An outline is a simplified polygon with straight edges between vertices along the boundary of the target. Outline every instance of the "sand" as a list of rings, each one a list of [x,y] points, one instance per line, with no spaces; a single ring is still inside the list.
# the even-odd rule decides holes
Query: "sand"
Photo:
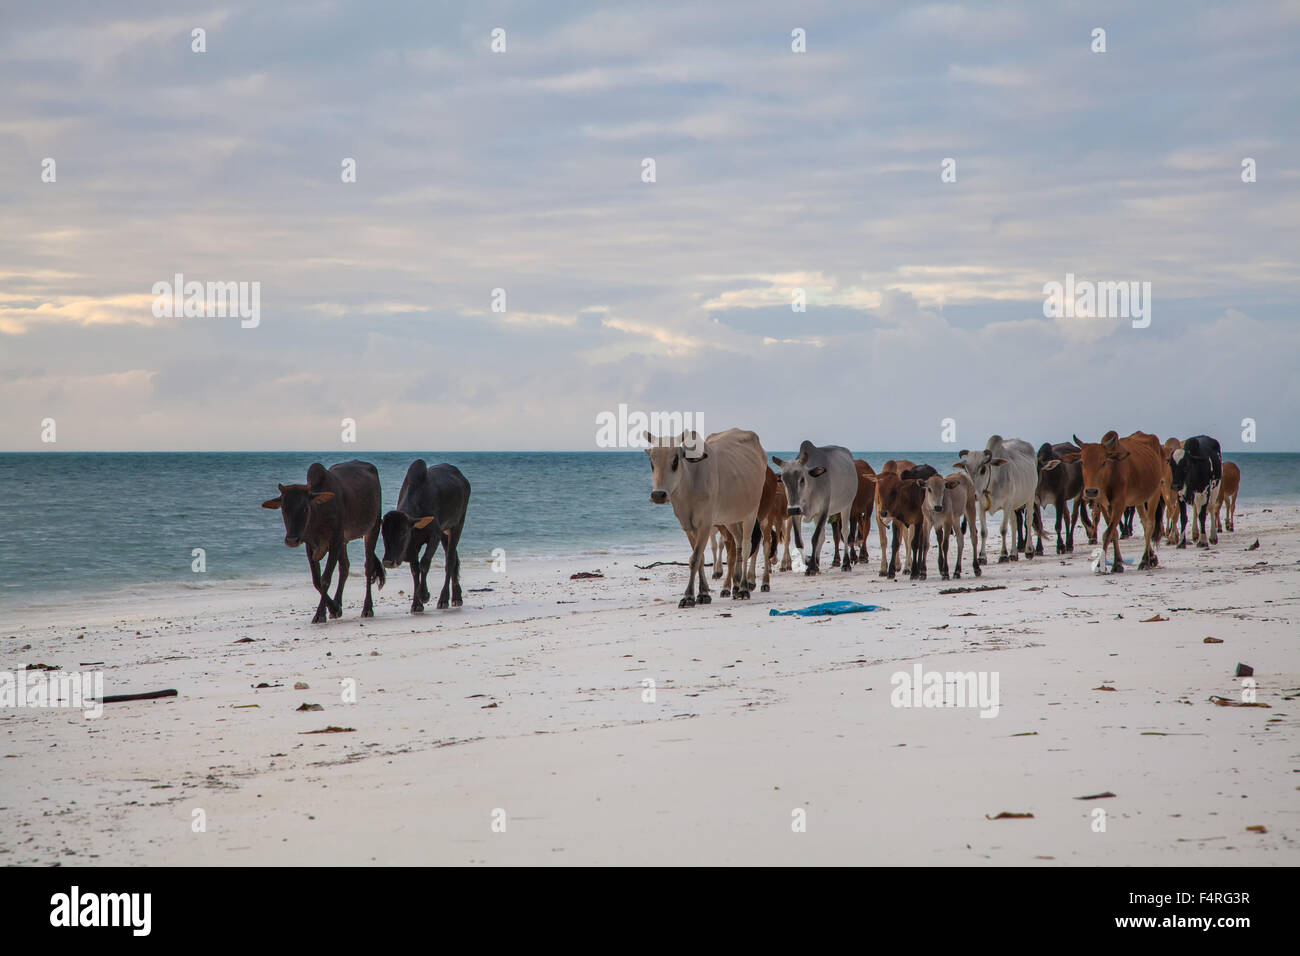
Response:
[[[7,864],[523,864],[1294,865],[1300,862],[1300,647],[1300,508],[1245,509],[1212,550],[1161,548],[1159,570],[1106,576],[1090,570],[1091,547],[988,568],[983,577],[943,583],[933,565],[926,582],[879,579],[875,539],[869,564],[814,577],[774,572],[772,592],[680,611],[683,567],[634,568],[633,563],[681,559],[685,550],[511,563],[505,573],[466,555],[464,608],[409,614],[410,573],[392,571],[373,620],[359,618],[361,590],[351,581],[343,619],[311,626],[315,600],[308,581],[86,600],[8,615],[0,632],[0,671],[39,663],[104,673],[107,694],[177,688],[175,699],[107,704],[99,720],[61,708],[0,710],[0,860]],[[891,706],[892,676],[919,663],[925,671],[996,673],[1001,698],[994,718],[974,708]],[[769,617],[768,612],[837,598],[885,605],[883,611],[830,618]],[[1254,666],[1258,707],[1216,707],[1210,697],[1242,698],[1237,662]],[[956,586],[1003,585],[1002,591],[939,595]],[[571,573],[600,569],[604,578],[569,581]],[[342,700],[344,681],[355,681],[356,703]]]

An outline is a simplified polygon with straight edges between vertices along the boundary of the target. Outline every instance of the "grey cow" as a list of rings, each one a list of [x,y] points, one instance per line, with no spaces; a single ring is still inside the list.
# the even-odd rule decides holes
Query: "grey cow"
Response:
[[[1027,523],[1032,517],[1038,480],[1035,449],[1020,439],[1003,439],[999,434],[990,437],[983,451],[962,450],[959,454],[963,460],[955,463],[953,467],[963,469],[971,479],[976,497],[980,522],[980,546],[977,560],[987,564],[987,515],[992,512],[1002,511],[1001,536],[1002,542],[999,563],[1017,560],[1014,550],[1017,511],[1023,508]],[[1026,559],[1032,559],[1035,553],[1028,526],[1025,533],[1024,551]],[[1005,544],[1009,527],[1012,531],[1013,553],[1009,555]]]
[[[825,535],[826,525],[831,515],[839,515],[841,529],[851,529],[852,506],[858,490],[858,478],[851,452],[843,446],[816,446],[806,439],[800,447],[798,456],[794,460],[786,462],[774,456],[771,460],[781,468],[781,479],[786,489],[789,504],[788,513],[800,522],[805,516],[815,522],[810,554],[805,571],[806,576],[820,572],[820,553]],[[851,568],[850,550],[846,543],[841,569],[848,572]]]

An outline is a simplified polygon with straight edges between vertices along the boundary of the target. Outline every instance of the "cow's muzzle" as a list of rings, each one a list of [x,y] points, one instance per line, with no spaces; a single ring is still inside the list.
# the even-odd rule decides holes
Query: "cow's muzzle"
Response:
[[[1084,491],[1084,497],[1090,501],[1098,499],[1099,490],[1095,488],[1086,488]]]
[[[383,566],[388,569],[394,569],[400,566],[400,562],[385,557],[382,562]]]
[[[788,507],[787,512],[787,516],[800,516],[802,513],[800,507]]]
[[[932,510],[936,513],[941,513],[944,511],[944,507],[941,505],[933,505]]]
[[[650,495],[650,501],[657,504],[665,504],[668,500],[668,496],[667,492],[660,490],[653,490]]]
[[[287,536],[284,539],[285,545],[290,548],[295,548],[302,544],[302,540],[299,538]]]

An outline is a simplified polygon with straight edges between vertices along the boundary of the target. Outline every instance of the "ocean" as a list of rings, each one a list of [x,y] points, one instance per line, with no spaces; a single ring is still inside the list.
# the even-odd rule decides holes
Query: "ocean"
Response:
[[[372,462],[379,468],[385,510],[393,507],[407,468],[413,459],[456,464],[473,488],[460,550],[463,567],[487,566],[498,547],[510,558],[593,555],[593,568],[601,555],[637,555],[666,546],[685,548],[685,540],[670,507],[650,504],[650,465],[641,451],[565,452],[359,452],[351,453],[0,453],[0,603],[13,610],[25,604],[62,602],[72,594],[95,594],[133,588],[184,587],[227,581],[308,578],[304,551],[284,547],[280,513],[259,506],[277,494],[276,483],[303,482],[308,465],[317,460],[327,465],[353,457]],[[1242,508],[1300,503],[1300,454],[1240,453],[1228,456],[1242,468]],[[954,452],[854,452],[876,466],[890,458],[906,458],[950,472]],[[361,543],[354,541],[349,550],[356,579],[361,569]],[[206,571],[193,571],[195,548],[203,548]],[[794,452],[769,451],[784,458]]]

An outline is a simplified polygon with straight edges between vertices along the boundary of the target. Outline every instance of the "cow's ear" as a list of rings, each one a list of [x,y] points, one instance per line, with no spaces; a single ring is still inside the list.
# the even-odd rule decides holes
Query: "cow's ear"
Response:
[[[436,520],[436,516],[425,516],[414,522],[414,528],[418,529],[422,529],[435,520]]]
[[[826,468],[823,466],[817,466],[809,470],[809,475],[813,477],[820,477],[826,472]]]
[[[1064,454],[1060,457],[1060,461],[1067,463],[1076,462],[1081,460],[1081,453],[1072,452]]]
[[[323,504],[334,498],[334,492],[322,492],[313,495],[311,499],[311,504]]]
[[[779,467],[783,467],[784,463],[782,459],[774,455],[771,458],[773,462]]]
[[[996,459],[992,459],[990,463],[994,466],[999,466],[1003,465],[1007,463],[1007,459],[1003,458],[998,458]]]
[[[277,510],[281,508],[281,498],[277,497],[278,498],[267,500],[262,503],[261,507],[267,509]]]
[[[957,462],[952,465],[953,468],[958,468],[964,470],[967,468],[964,462]]]
[[[1062,462],[1058,460],[1050,460],[1043,465],[1043,471],[1050,471],[1058,467]]]
[[[959,479],[949,479],[944,482],[946,488],[950,489],[954,489],[961,483]]]
[[[652,446],[655,444],[655,440],[649,431],[643,432],[643,437],[647,444],[648,445]],[[648,454],[648,448],[647,451]]]

